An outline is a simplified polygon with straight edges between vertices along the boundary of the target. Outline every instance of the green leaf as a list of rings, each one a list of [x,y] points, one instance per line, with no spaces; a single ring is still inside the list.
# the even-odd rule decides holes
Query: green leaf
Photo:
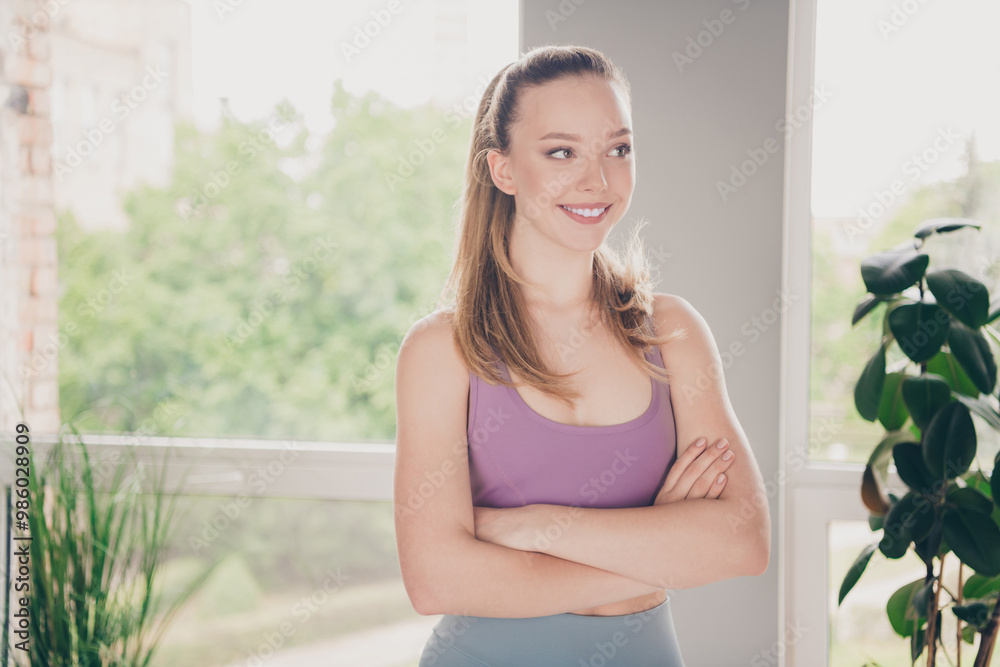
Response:
[[[938,305],[921,301],[902,304],[890,311],[887,316],[888,324],[898,345],[905,355],[917,363],[927,361],[937,353],[947,338],[950,317],[946,311]]]
[[[968,600],[985,598],[993,593],[1000,592],[1000,576],[988,577],[974,572],[965,582],[963,586],[963,597]]]
[[[942,407],[951,401],[951,389],[946,380],[938,375],[928,373],[917,377],[906,377],[902,384],[902,396],[910,415],[917,426],[922,430],[926,428],[934,414]]]
[[[894,430],[896,431],[887,432],[883,439],[873,450],[866,464],[874,470],[879,472],[882,480],[886,480],[888,473],[888,465],[893,456],[893,447],[899,443],[912,441],[911,434],[907,431]]]
[[[935,485],[939,483],[924,462],[921,444],[914,442],[905,442],[893,446],[893,459],[899,476],[910,488],[919,493],[932,494],[935,490]]]
[[[886,363],[885,346],[883,343],[867,363],[855,387],[855,406],[861,416],[868,421],[875,421],[878,416],[885,378],[885,367]]]
[[[924,579],[920,578],[897,589],[890,597],[886,606],[887,615],[894,630],[900,637],[910,637],[913,633],[915,621],[918,623],[927,619],[925,615],[914,617],[912,609],[912,600],[914,596],[924,585]]]
[[[952,322],[949,328],[947,339],[949,349],[978,390],[986,394],[991,394],[996,385],[997,368],[993,353],[987,340],[978,330],[971,329],[959,322]]]
[[[990,304],[989,311],[987,319],[987,323],[991,323],[997,319],[1000,315],[1000,298],[995,298]]]
[[[983,396],[978,396],[974,398],[959,394],[955,394],[955,397],[964,404],[974,413],[984,420],[994,429],[1000,431],[1000,414],[993,407]]]
[[[953,401],[938,411],[928,426],[923,443],[924,462],[937,480],[955,477],[967,471],[976,454],[976,434],[969,409],[961,401]]]
[[[954,553],[967,565],[978,573],[993,577],[1000,574],[1000,530],[990,516],[976,510],[963,507],[957,508],[946,507],[943,516],[943,532]]]
[[[974,488],[970,487],[961,488],[959,487],[953,487],[948,490],[946,497],[946,501],[957,507],[964,507],[980,511],[987,515],[991,513],[994,507],[992,499]]]
[[[898,293],[920,280],[926,270],[929,263],[929,256],[909,249],[885,251],[864,259],[861,263],[861,274],[867,291],[877,295],[890,295]]]
[[[883,528],[883,518],[885,517],[869,513],[868,522],[871,530],[875,532]]]
[[[839,595],[838,606],[842,603],[845,597],[856,584],[866,568],[872,555],[878,547],[878,542],[874,542],[866,546],[859,555],[848,571],[841,585]]]
[[[852,326],[856,324],[872,311],[880,304],[888,300],[880,295],[868,294],[862,301],[857,304],[852,317]]]
[[[985,604],[980,602],[976,602],[969,604],[952,606],[953,613],[959,618],[980,630],[988,623],[991,610],[991,608]]]
[[[950,352],[941,351],[927,362],[927,372],[936,374],[944,378],[956,393],[972,397],[978,397],[980,392],[971,381],[961,366]]]
[[[964,324],[973,329],[978,329],[987,323],[989,307],[989,295],[986,286],[971,276],[957,269],[941,269],[927,273],[925,278],[928,287],[939,305]]]
[[[936,232],[943,233],[967,227],[979,229],[981,225],[972,219],[964,218],[936,218],[925,221],[914,232],[914,238],[922,239]]]
[[[990,489],[994,503],[1000,508],[1000,468],[998,468],[998,463],[1000,463],[1000,454],[999,452],[994,461],[994,468],[991,473],[990,482]]]
[[[977,633],[976,629],[973,626],[965,625],[961,628],[962,639],[969,644],[974,644],[975,636]]]
[[[885,518],[883,536],[879,543],[879,549],[887,558],[894,559],[901,558],[906,552],[913,539],[922,539],[928,535],[934,524],[935,516],[933,506],[917,493],[909,492],[891,506]]]
[[[881,424],[889,431],[896,430],[905,424],[909,416],[902,394],[901,383],[908,377],[904,372],[887,373],[883,388],[878,417]]]

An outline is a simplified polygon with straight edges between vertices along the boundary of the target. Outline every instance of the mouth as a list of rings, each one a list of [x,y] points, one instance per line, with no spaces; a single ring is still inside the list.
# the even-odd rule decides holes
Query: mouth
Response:
[[[595,205],[577,207],[577,206],[568,207],[564,205],[557,205],[568,217],[581,224],[596,224],[602,221],[606,216],[611,204],[593,206]]]

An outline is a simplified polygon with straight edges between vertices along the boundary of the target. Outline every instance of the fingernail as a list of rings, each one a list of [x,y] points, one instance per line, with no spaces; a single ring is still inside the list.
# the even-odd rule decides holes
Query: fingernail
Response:
[[[732,458],[733,454],[731,450],[722,455],[722,459],[724,460],[728,460]]]
[[[724,448],[727,444],[727,440],[726,439],[722,439],[718,442],[717,446],[720,448]]]
[[[703,438],[700,438],[693,444],[697,447],[701,447],[705,445],[707,441]]]
[[[720,484],[724,483],[725,479],[725,475],[721,473],[717,479],[717,483]]]

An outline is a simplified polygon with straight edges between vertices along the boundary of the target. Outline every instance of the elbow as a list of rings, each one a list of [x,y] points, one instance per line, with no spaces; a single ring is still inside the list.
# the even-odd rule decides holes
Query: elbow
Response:
[[[420,567],[418,563],[414,563],[412,558],[406,558],[401,554],[400,561],[402,578],[405,590],[413,608],[417,614],[425,616],[438,614],[438,603],[434,597],[435,586],[431,583],[426,568]]]
[[[746,545],[744,562],[748,568],[745,576],[761,576],[768,570],[770,558],[770,545],[771,539],[769,522],[765,522],[756,532],[748,536],[744,543]]]

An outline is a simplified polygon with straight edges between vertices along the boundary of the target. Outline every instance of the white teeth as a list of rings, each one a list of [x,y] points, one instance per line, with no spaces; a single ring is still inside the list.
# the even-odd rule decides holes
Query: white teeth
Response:
[[[602,208],[598,209],[575,209],[564,206],[561,207],[565,209],[584,217],[596,217],[600,215],[605,211],[607,207]]]

